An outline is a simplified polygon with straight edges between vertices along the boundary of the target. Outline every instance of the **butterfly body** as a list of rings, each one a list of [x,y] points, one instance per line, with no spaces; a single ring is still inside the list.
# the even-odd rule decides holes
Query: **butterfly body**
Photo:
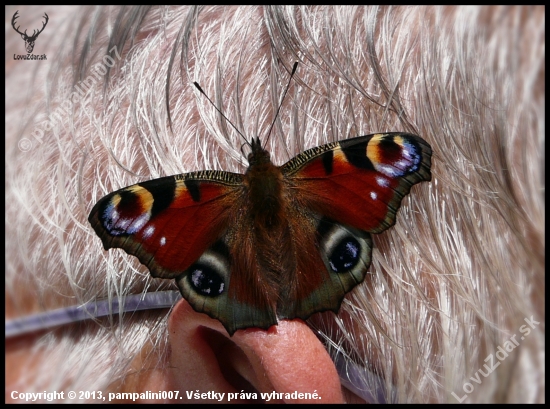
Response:
[[[316,312],[331,310],[337,312],[346,293],[364,280],[371,260],[372,239],[370,233],[379,233],[395,223],[395,216],[403,197],[415,183],[430,179],[431,148],[419,137],[407,134],[387,133],[363,136],[310,149],[281,166],[274,165],[257,137],[251,141],[248,168],[244,175],[219,171],[202,171],[162,178],[127,187],[106,196],[95,205],[89,216],[89,221],[107,249],[117,247],[137,257],[155,277],[175,278],[182,294],[195,309],[221,321],[230,334],[241,328],[256,327],[268,329],[280,319],[307,318]]]
[[[283,187],[283,176],[281,170],[272,163],[268,152],[262,148],[258,139],[254,139],[251,144],[252,150],[248,157],[249,162],[249,166],[244,176],[243,184],[246,191],[246,203],[248,203],[250,208],[250,216],[254,221],[253,226],[260,228],[271,229],[281,225],[284,220]]]

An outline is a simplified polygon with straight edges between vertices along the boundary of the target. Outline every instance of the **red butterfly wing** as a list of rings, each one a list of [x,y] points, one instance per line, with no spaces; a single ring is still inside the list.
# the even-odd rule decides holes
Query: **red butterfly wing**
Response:
[[[277,306],[277,315],[281,318],[287,318],[292,319],[298,317],[305,320],[315,313],[329,310],[337,313],[345,295],[364,280],[371,261],[372,239],[369,233],[334,222],[327,218],[312,214],[306,214],[302,208],[300,218],[293,219],[291,226],[293,238],[298,255],[296,259],[296,270],[290,275],[284,279],[284,283]],[[300,219],[307,222],[295,222]]]
[[[330,310],[337,312],[346,293],[364,280],[371,261],[372,240],[369,233],[379,233],[393,225],[402,199],[414,184],[431,178],[431,147],[418,136],[396,133],[363,136],[318,147],[304,152],[281,167],[285,179],[286,195],[293,198],[292,205],[300,216],[292,220],[308,219],[313,228],[302,222],[292,226],[296,247],[301,249],[294,278],[286,288],[278,305],[278,316],[291,318],[298,317],[306,319],[315,312]]]
[[[242,175],[212,171],[210,172],[198,172],[156,179],[127,187],[107,195],[96,204],[90,214],[89,221],[103,243],[105,249],[120,248],[135,256],[148,267],[154,277],[175,278],[201,256],[204,251],[218,239],[226,228],[230,214],[230,210],[239,197]]]
[[[175,278],[182,294],[197,312],[203,312],[220,321],[231,335],[239,328],[252,327],[266,328],[278,322],[268,297],[269,293],[261,279],[261,273],[252,262],[249,268],[238,268],[235,262],[243,248],[235,238],[235,229],[241,222],[241,210],[245,205],[244,200],[243,175],[217,171],[202,171],[161,178],[130,186],[107,195],[96,204],[89,215],[89,221],[103,243],[105,249],[120,248],[137,257],[150,271],[153,277]]]
[[[363,136],[333,143],[308,150],[286,163],[282,168],[283,174],[303,206],[340,223],[372,233],[380,233],[395,223],[395,217],[404,196],[409,193],[411,187],[418,182],[431,180],[431,148],[424,140],[414,135],[399,133],[386,133]]]
[[[273,166],[257,138],[252,142],[251,164],[246,175],[214,171],[197,172],[153,180],[128,187],[107,195],[94,206],[89,221],[107,249],[117,247],[139,258],[154,277],[175,278],[182,294],[195,309],[221,321],[231,335],[239,328],[257,327],[266,328],[277,323],[277,318],[307,318],[316,312],[330,310],[337,312],[344,296],[365,278],[370,262],[372,243],[370,233],[378,233],[393,225],[402,199],[414,184],[430,178],[431,148],[419,137],[407,134],[390,133],[365,136],[310,149],[279,168]]]

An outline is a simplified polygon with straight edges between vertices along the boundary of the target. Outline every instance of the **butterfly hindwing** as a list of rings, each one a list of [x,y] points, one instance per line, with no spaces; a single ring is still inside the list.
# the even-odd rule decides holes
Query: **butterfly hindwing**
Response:
[[[330,311],[337,313],[344,296],[365,278],[371,260],[372,240],[369,233],[336,223],[327,218],[312,214],[308,218],[308,223],[296,223],[293,227],[293,231],[300,233],[297,237],[304,236],[308,240],[296,240],[296,245],[300,250],[296,262],[296,272],[287,279],[278,304],[277,315],[281,318],[300,318],[306,320],[315,312]],[[311,229],[304,226],[311,226]]]
[[[224,326],[230,335],[240,328],[256,327],[266,329],[277,323],[277,318],[270,303],[267,289],[261,279],[262,272],[250,267],[245,269],[239,267],[239,263],[234,262],[240,255],[239,250],[245,249],[236,244],[231,232],[212,245],[184,272],[175,280],[183,296],[193,307],[196,311],[205,313],[211,317],[219,320]]]

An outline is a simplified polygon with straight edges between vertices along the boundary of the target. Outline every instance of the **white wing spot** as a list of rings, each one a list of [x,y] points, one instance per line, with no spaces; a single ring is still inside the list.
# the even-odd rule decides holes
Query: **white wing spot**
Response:
[[[143,234],[143,237],[146,239],[150,238],[154,233],[155,232],[155,228],[152,224],[145,229],[145,230]]]
[[[378,171],[386,175],[386,176],[393,177],[395,176],[395,173],[394,168],[388,165],[383,164],[379,164],[377,168]]]
[[[370,197],[374,200],[378,199],[377,198],[377,196],[376,191],[375,193],[374,191],[370,193]]]
[[[112,203],[111,205],[110,203],[108,211],[106,212],[107,214],[110,210],[110,218],[113,220],[118,220],[120,217],[120,215],[116,207],[113,207]]]
[[[384,187],[388,187],[389,185],[389,181],[387,179],[380,176],[377,176],[376,178],[376,182],[377,182],[379,186]]]
[[[160,240],[160,245],[163,246],[166,244],[166,237],[163,236]]]
[[[415,149],[413,145],[408,144],[404,144],[401,148],[401,155],[407,158],[411,158],[414,153],[415,153]]]

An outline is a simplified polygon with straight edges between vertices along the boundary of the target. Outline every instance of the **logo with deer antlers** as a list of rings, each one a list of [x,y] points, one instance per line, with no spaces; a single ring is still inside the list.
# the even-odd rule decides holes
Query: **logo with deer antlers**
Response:
[[[27,29],[24,33],[19,30],[20,26],[16,27],[15,28],[16,20],[18,17],[18,9],[14,15],[13,15],[11,24],[15,31],[20,34],[25,42],[25,47],[28,54],[32,53],[34,48],[35,42],[38,36],[44,29],[48,22],[49,18],[45,12],[43,17],[45,21],[42,28],[37,33],[37,30],[33,30],[33,34],[31,36],[27,35]]]

